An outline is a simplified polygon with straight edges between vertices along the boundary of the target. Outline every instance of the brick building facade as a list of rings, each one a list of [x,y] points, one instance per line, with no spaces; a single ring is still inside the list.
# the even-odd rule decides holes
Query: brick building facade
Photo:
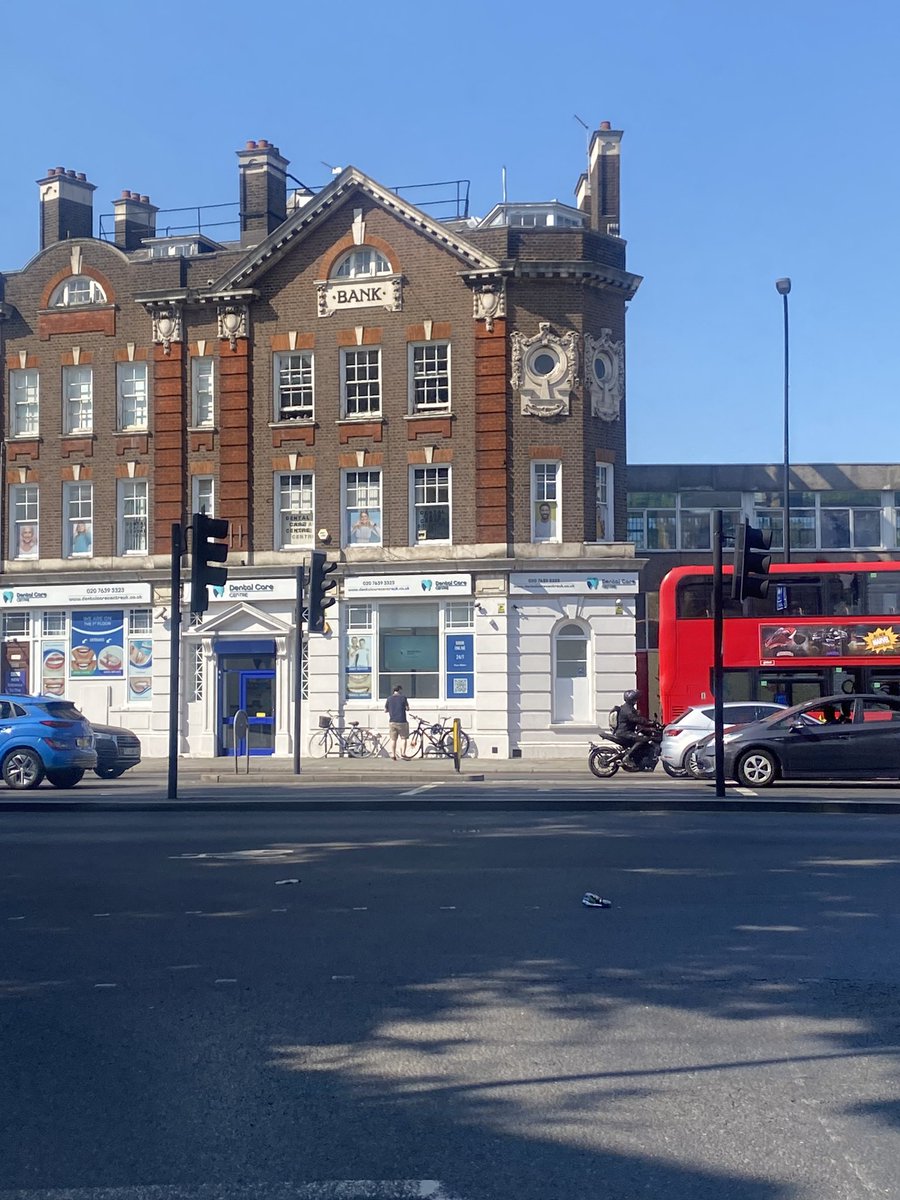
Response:
[[[229,583],[200,622],[183,630],[181,748],[191,755],[229,752],[234,712],[242,706],[251,716],[251,746],[258,753],[291,754],[293,677],[298,647],[293,618],[296,569],[316,546],[338,562],[339,604],[329,611],[329,633],[309,638],[304,660],[309,736],[321,712],[382,726],[384,697],[396,681],[404,684],[414,711],[430,718],[459,715],[483,755],[582,753],[586,732],[634,677],[634,613],[639,565],[625,541],[625,308],[641,280],[627,271],[618,210],[619,134],[605,124],[595,133],[574,204],[499,204],[484,218],[435,219],[351,166],[320,191],[288,190],[287,161],[268,141],[250,142],[238,155],[241,230],[234,242],[216,242],[200,233],[157,236],[157,209],[146,195],[126,191],[116,202],[112,238],[94,238],[93,187],[84,176],[57,167],[40,181],[41,251],[22,269],[0,275],[0,351],[4,432],[2,543],[3,689],[70,695],[90,717],[120,722],[140,731],[148,755],[165,753],[168,713],[171,526],[201,509],[230,521]]]

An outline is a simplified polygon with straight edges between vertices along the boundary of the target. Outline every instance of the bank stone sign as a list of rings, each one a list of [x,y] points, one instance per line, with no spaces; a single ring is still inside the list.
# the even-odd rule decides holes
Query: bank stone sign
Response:
[[[400,275],[380,276],[317,282],[318,304],[318,315],[325,318],[336,312],[362,308],[381,308],[390,311],[402,310],[402,279]]]

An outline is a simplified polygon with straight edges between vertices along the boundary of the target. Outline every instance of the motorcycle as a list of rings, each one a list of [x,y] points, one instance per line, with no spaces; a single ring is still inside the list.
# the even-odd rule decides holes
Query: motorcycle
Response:
[[[654,770],[659,760],[663,727],[658,721],[652,721],[635,744],[627,747],[617,740],[613,734],[600,734],[604,741],[600,744],[591,741],[588,762],[591,771],[597,778],[609,778],[615,775],[620,768],[627,772],[649,772]]]

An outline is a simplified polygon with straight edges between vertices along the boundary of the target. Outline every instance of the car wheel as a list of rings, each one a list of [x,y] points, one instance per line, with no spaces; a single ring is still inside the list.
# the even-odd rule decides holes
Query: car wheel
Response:
[[[770,786],[774,781],[777,775],[776,763],[771,754],[765,750],[751,750],[744,754],[738,763],[736,772],[738,780],[743,786],[751,788],[758,788]]]
[[[14,789],[32,789],[39,786],[44,777],[44,768],[43,763],[37,753],[27,748],[11,751],[4,759],[0,771],[7,786]]]
[[[691,778],[695,780],[705,780],[707,777],[706,772],[702,769],[698,755],[697,750],[691,750],[686,757],[686,774]]]
[[[83,769],[75,768],[52,770],[47,771],[46,776],[48,780],[54,787],[61,788],[70,788],[76,786],[81,780],[85,773]]]
[[[688,774],[686,770],[673,767],[664,760],[660,760],[664,771],[668,775],[673,778],[684,778]]]
[[[104,767],[97,767],[94,774],[103,779],[110,779],[117,778],[125,773],[126,768],[122,767],[117,767],[108,766]]]
[[[610,748],[596,748],[591,750],[588,761],[591,772],[598,778],[609,778],[616,774],[619,768],[619,752]]]

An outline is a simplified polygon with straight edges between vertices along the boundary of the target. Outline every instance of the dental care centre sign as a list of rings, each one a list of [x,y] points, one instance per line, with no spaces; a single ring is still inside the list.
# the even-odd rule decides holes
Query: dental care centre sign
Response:
[[[460,573],[408,574],[354,577],[345,579],[342,593],[348,598],[387,596],[414,596],[432,598],[447,596],[470,596],[472,592],[471,574]]]
[[[514,573],[510,575],[510,594],[567,596],[580,595],[611,595],[636,594],[638,590],[638,576],[636,572],[581,572],[559,573],[532,572],[528,573]]]
[[[151,600],[151,584],[139,583],[102,583],[83,585],[48,585],[8,586],[0,589],[0,603],[4,609],[41,606],[54,607],[77,607],[83,605],[148,605]]]

